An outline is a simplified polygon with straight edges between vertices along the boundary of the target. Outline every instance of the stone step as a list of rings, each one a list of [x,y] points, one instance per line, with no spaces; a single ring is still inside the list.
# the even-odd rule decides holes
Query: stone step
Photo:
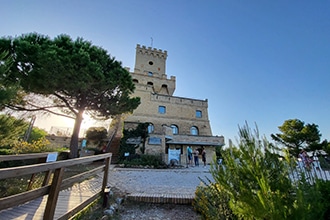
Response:
[[[187,204],[191,205],[194,198],[194,195],[186,194],[158,194],[138,193],[132,193],[127,196],[127,200],[130,201],[142,202],[149,203],[171,204]]]

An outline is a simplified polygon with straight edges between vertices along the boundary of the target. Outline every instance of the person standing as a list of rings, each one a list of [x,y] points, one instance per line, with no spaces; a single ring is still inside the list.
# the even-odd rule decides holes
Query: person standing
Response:
[[[204,164],[204,169],[206,166],[206,152],[204,146],[202,149],[202,160]]]
[[[187,151],[188,163],[191,167],[192,163],[192,150],[190,146],[187,146]]]
[[[194,160],[195,166],[199,166],[199,152],[197,148],[196,148],[194,152]]]

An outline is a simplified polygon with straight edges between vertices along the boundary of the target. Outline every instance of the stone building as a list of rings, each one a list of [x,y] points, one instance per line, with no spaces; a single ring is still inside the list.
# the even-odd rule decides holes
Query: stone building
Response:
[[[166,67],[167,51],[160,50],[149,47],[141,46],[138,44],[136,48],[135,68],[131,75],[136,88],[134,95],[140,97],[141,103],[137,109],[131,114],[126,117],[124,121],[124,128],[127,129],[136,127],[138,123],[149,122],[149,128],[148,126],[149,137],[146,143],[146,154],[162,154],[164,161],[168,162],[172,159],[176,159],[178,163],[186,164],[186,149],[189,145],[194,149],[203,147],[206,149],[207,161],[209,164],[215,153],[215,146],[224,146],[224,136],[212,136],[212,133],[208,116],[208,99],[202,100],[173,96],[176,86],[176,77],[172,75],[169,79],[166,74]]]

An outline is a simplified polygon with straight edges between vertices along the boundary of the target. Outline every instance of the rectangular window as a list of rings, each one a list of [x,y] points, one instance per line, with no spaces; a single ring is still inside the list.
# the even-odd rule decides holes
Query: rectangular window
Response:
[[[202,118],[202,111],[198,110],[196,110],[196,118]]]
[[[165,114],[166,112],[166,107],[164,106],[159,106],[158,111],[160,114]]]

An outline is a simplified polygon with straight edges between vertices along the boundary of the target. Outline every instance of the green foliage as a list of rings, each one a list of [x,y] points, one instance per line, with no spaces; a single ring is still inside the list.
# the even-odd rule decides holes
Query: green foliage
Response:
[[[215,148],[216,158],[217,160],[222,158],[222,147],[220,146],[216,146]]]
[[[144,123],[139,123],[135,129],[126,130],[126,128],[123,133],[124,135],[124,139],[126,140],[129,138],[140,138],[142,146],[139,146],[140,148],[141,153],[144,154],[145,152],[145,143],[147,139],[149,136],[148,131],[148,127],[150,123],[148,122]]]
[[[330,181],[326,181],[320,180],[316,182],[316,186],[320,193],[321,197],[321,202],[324,206],[323,208],[324,212],[324,216],[330,218]]]
[[[218,184],[211,184],[207,186],[201,186],[197,187],[195,194],[195,198],[193,201],[193,205],[194,209],[204,217],[204,219],[233,220],[237,219],[237,216],[235,216],[229,206],[229,196],[224,191],[220,189],[222,187]]]
[[[1,198],[13,195],[27,191],[28,186],[31,179],[31,175],[27,175],[25,176],[21,176],[20,178],[16,178],[4,179],[0,180],[0,198]],[[44,174],[42,173],[37,173],[35,176],[34,180],[34,184],[32,185],[32,189],[36,188],[41,187],[43,178],[44,178]],[[24,164],[19,164],[22,165],[26,165]]]
[[[4,51],[0,52],[0,110],[2,110],[8,103],[17,102],[19,99],[20,95],[22,95],[19,90],[19,84],[16,82],[11,82],[6,79],[9,75],[10,73],[10,69],[12,65],[12,61],[9,56],[9,54],[7,51]]]
[[[301,149],[312,150],[322,149],[320,142],[321,135],[318,129],[318,126],[314,124],[306,124],[298,119],[290,119],[285,121],[282,125],[278,127],[281,133],[271,135],[272,139],[281,144],[285,146],[289,149],[289,153],[294,156],[298,156]]]
[[[329,155],[330,155],[330,143],[328,142],[323,146],[323,150]]]
[[[72,220],[83,220],[98,219],[102,219],[103,215],[104,217],[102,204],[103,202],[103,198],[100,198],[92,202],[82,210],[72,217]]]
[[[11,155],[12,153],[11,149],[1,148],[0,149],[0,155]]]
[[[0,115],[0,146],[3,147],[8,147],[23,137],[28,127],[28,123],[26,122],[22,119],[18,119],[12,116],[3,114],[4,115]]]
[[[211,196],[206,195],[208,200],[204,199],[201,207],[209,207],[210,212],[205,215],[213,216],[216,210],[221,211],[225,208],[229,207],[233,214],[231,217],[235,216],[242,219],[321,219],[324,208],[320,199],[320,193],[314,186],[303,180],[294,185],[289,178],[289,171],[291,166],[296,163],[287,156],[283,158],[279,157],[277,148],[265,139],[260,139],[257,128],[253,133],[246,123],[244,127],[239,129],[239,138],[238,147],[233,146],[222,152],[223,159],[225,165],[218,166],[215,162],[211,167],[211,172],[215,182],[207,186]],[[229,198],[221,200],[221,207],[218,200],[220,197]]]
[[[135,146],[133,145],[127,144],[126,141],[127,140],[121,139],[119,153],[119,161],[121,162],[125,160],[126,159],[125,154],[125,153],[129,153],[129,155],[134,155],[136,154],[135,150]]]
[[[153,155],[149,155],[144,154],[140,155],[133,155],[133,157],[130,157],[125,160],[122,163],[127,167],[146,166],[148,166],[154,168],[162,168],[166,167],[166,165],[162,160],[161,156]]]
[[[35,96],[38,95],[49,102],[40,102],[39,99],[25,99],[23,103],[11,103],[10,107],[15,110],[44,111],[75,119],[75,124],[70,145],[70,149],[71,157],[77,157],[78,149],[78,136],[84,113],[96,118],[106,119],[112,116],[134,110],[140,103],[139,97],[131,97],[135,87],[130,74],[120,63],[110,56],[106,50],[80,38],[73,40],[68,35],[61,35],[53,39],[36,33],[32,33],[14,38],[0,38],[0,52],[5,51],[10,51],[13,64],[10,69],[11,74],[6,78],[14,83],[19,82],[24,91]],[[57,111],[55,110],[61,110],[62,114]]]
[[[48,152],[53,150],[54,149],[50,147],[50,142],[45,138],[41,138],[35,141],[34,139],[31,143],[24,141],[18,141],[13,145],[12,150],[13,153],[16,154],[33,153]]]
[[[89,140],[93,141],[96,140],[102,140],[106,138],[107,136],[107,129],[103,127],[90,127],[86,132],[86,139]]]
[[[28,128],[28,122],[27,122],[23,119],[18,119],[12,116],[3,114],[4,115],[0,115],[0,154],[9,154],[18,153],[11,149],[11,148],[18,145],[18,143],[22,143],[21,140],[23,139],[24,135]],[[32,143],[39,143],[38,141],[43,139],[47,136],[47,132],[43,130],[36,127],[34,127],[31,132],[28,142],[24,145],[29,145]],[[30,151],[35,153],[35,150]]]
[[[28,142],[36,141],[38,140],[46,137],[48,133],[44,130],[36,127],[33,127],[31,132],[29,138]]]
[[[330,163],[326,161],[324,157],[320,156],[321,157],[318,157],[320,164],[321,168],[325,170],[330,170]]]
[[[128,153],[131,155],[136,153],[136,148],[140,148],[141,153],[144,154],[145,152],[145,143],[148,136],[149,136],[148,131],[148,127],[149,123],[145,123],[139,123],[135,129],[124,129],[123,134],[123,136],[120,143],[119,156],[120,154],[119,158],[121,161],[126,159],[125,158],[124,153]],[[141,140],[140,144],[128,144],[127,141],[130,138],[134,138],[139,139]],[[142,146],[139,145],[142,144]]]

